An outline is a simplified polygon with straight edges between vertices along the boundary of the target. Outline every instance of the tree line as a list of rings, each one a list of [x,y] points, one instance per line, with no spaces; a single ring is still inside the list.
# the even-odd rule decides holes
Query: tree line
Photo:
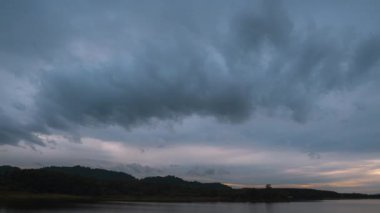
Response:
[[[97,197],[122,198],[132,200],[146,200],[157,201],[161,200],[178,201],[235,201],[254,202],[263,201],[267,202],[276,201],[336,199],[379,198],[380,196],[376,195],[358,194],[344,194],[331,191],[316,190],[312,189],[278,188],[267,187],[265,188],[251,188],[235,189],[220,183],[202,183],[194,181],[186,181],[177,177],[172,176],[160,177],[150,177],[138,179],[126,173],[78,166],[70,167],[48,167],[37,169],[22,169],[10,166],[0,166],[0,192],[5,193],[21,193],[25,192],[37,194],[60,194]]]

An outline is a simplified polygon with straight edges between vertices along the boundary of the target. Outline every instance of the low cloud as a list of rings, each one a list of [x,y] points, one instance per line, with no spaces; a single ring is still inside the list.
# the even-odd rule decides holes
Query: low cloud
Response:
[[[40,146],[33,149],[24,144],[17,146],[4,145],[1,152],[3,164],[9,164],[29,168],[43,167],[52,165],[63,166],[73,166],[79,164],[92,167],[116,170],[132,174],[137,177],[175,175],[186,179],[207,182],[221,182],[240,187],[262,187],[269,182],[276,187],[302,187],[335,190],[346,192],[358,191],[374,193],[378,184],[380,161],[377,155],[360,155],[325,154],[319,159],[310,159],[308,155],[302,152],[285,150],[279,151],[258,148],[244,149],[233,148],[226,146],[204,146],[187,144],[168,147],[166,149],[149,146],[143,148],[145,152],[141,151],[141,147],[114,141],[103,141],[91,138],[84,138],[82,144],[72,143],[66,139],[58,136],[40,136],[44,141],[53,140],[60,144],[58,147],[51,143],[44,147]],[[189,159],[189,153],[185,154],[185,150],[189,150],[194,159]],[[206,151],[210,153],[211,157],[201,153]]]

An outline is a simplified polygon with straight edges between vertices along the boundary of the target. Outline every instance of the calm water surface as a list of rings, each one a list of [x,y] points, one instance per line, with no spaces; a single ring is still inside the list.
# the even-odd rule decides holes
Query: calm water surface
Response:
[[[12,209],[4,207],[0,207],[0,213],[21,213],[25,212],[38,213],[62,212],[75,213],[80,212],[85,213],[89,212],[102,213],[119,213],[123,212],[128,213],[168,213],[208,213],[212,212],[219,213],[235,213],[233,212],[243,213],[300,213],[304,212],[309,213],[380,213],[380,200],[349,200],[347,201],[330,201],[308,202],[278,203],[267,204],[263,203],[258,204],[242,203],[120,203],[92,204],[80,205],[73,207],[50,209]]]

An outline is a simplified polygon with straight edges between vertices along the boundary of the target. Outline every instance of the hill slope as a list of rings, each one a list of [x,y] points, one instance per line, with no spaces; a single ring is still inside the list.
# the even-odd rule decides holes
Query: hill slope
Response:
[[[252,202],[263,201],[282,201],[305,200],[338,199],[373,198],[380,198],[378,195],[354,194],[343,194],[335,192],[310,189],[292,189],[288,188],[276,189],[257,189],[253,188],[237,189],[233,189],[225,185],[218,183],[202,183],[194,181],[186,181],[177,177],[172,176],[160,177],[150,177],[139,180],[130,175],[120,172],[111,171],[100,169],[93,169],[79,166],[69,167],[49,167],[38,169],[20,169],[16,167],[6,166],[0,166],[0,201],[2,196],[7,196],[7,193],[27,193],[42,194],[46,193],[53,194],[76,195],[94,197],[107,197],[112,199],[152,201],[246,201]]]

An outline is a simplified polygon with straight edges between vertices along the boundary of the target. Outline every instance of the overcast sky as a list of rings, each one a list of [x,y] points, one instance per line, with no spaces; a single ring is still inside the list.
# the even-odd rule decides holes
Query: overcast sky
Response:
[[[376,0],[239,0],[235,1],[223,0],[141,0],[137,1],[75,0],[0,0],[0,163],[30,168],[54,165],[80,165],[125,171],[138,177],[173,174],[191,180],[223,182],[235,186],[261,186],[268,183],[278,186],[307,187],[353,192],[380,192],[380,24],[380,1]]]

